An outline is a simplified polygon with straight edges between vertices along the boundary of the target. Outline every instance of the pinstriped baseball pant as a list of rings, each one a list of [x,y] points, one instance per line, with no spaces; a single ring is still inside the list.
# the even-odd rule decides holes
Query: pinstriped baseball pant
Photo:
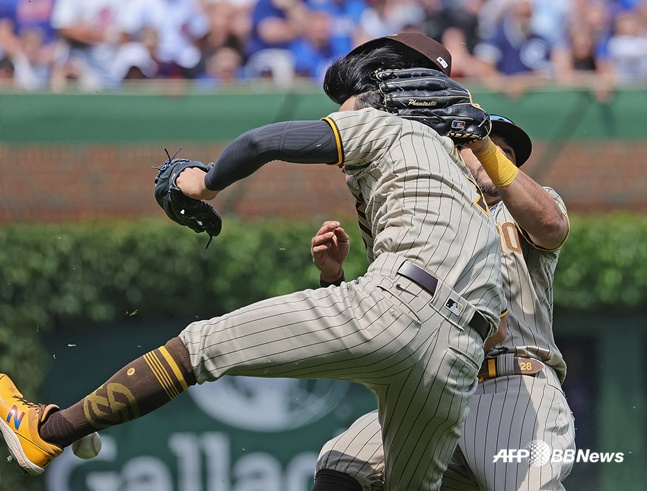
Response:
[[[473,312],[468,305],[458,322],[441,307],[452,292],[442,284],[434,296],[406,278],[395,274],[403,259],[391,254],[383,254],[370,266],[366,276],[339,286],[304,291],[262,301],[213,319],[191,323],[180,335],[188,349],[198,383],[213,381],[224,375],[271,377],[339,379],[361,383],[370,388],[377,398],[385,452],[388,464],[385,470],[387,486],[394,491],[436,490],[457,442],[469,399],[475,390],[478,368],[483,359],[482,340],[470,327],[462,328]]]
[[[442,490],[469,491],[527,491],[564,489],[562,482],[572,470],[572,463],[550,461],[531,465],[527,458],[517,462],[492,462],[500,449],[527,449],[530,441],[543,441],[553,450],[575,449],[573,418],[555,372],[547,366],[536,377],[515,375],[486,380],[480,384],[470,403],[470,411],[463,427],[458,446],[443,477]],[[359,417],[348,430],[325,444],[318,459],[317,469],[331,469],[351,475],[360,483],[365,491],[382,489],[385,465],[381,442],[381,430],[377,415],[375,412]]]

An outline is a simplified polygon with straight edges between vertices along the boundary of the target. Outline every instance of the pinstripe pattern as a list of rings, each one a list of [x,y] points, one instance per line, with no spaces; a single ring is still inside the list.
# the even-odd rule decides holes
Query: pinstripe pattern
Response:
[[[517,463],[492,462],[500,449],[525,449],[530,441],[541,440],[554,449],[575,449],[574,422],[561,385],[566,368],[561,354],[555,345],[552,332],[552,282],[560,251],[542,251],[531,246],[517,230],[515,222],[501,201],[492,210],[500,233],[503,252],[503,270],[504,288],[508,302],[508,339],[487,354],[493,356],[507,350],[525,356],[533,356],[547,362],[547,367],[535,377],[509,376],[486,380],[478,386],[469,406],[469,414],[462,429],[458,446],[443,477],[442,490],[473,491],[535,491],[539,489],[563,490],[561,482],[571,471],[572,464],[550,462],[542,466],[530,466],[527,460]],[[347,473],[356,479],[366,491],[380,488],[385,467],[384,455],[380,450],[380,424],[376,413],[370,413],[362,417],[345,432],[329,442],[322,448],[316,470],[324,468]],[[560,205],[565,215],[566,210],[560,197],[551,188],[545,188]]]
[[[535,377],[519,376],[508,376],[487,380],[480,384],[470,406],[470,416],[466,421],[459,443],[459,449],[452,459],[443,481],[443,490],[496,490],[535,491],[539,489],[559,490],[564,488],[561,482],[571,472],[572,464],[550,462],[541,466],[531,466],[525,459],[518,463],[492,462],[499,449],[525,449],[531,441],[540,440],[548,444],[553,449],[574,449],[574,423],[557,375],[551,368],[547,368]]]
[[[376,257],[383,252],[395,252],[410,259],[454,287],[456,291],[469,300],[496,325],[499,319],[490,315],[500,308],[500,256],[492,251],[492,243],[499,241],[485,210],[475,204],[480,198],[477,187],[463,163],[455,157],[453,142],[447,138],[442,138],[430,128],[417,122],[402,119],[374,109],[364,109],[360,111],[338,112],[329,117],[344,139],[345,172],[351,176],[347,183],[355,197],[362,195],[364,204],[363,211],[370,226],[373,243],[372,255]]]
[[[368,252],[371,263],[366,274],[357,280],[326,288],[303,291],[259,302],[218,318],[192,323],[180,335],[188,350],[198,383],[215,380],[225,375],[340,379],[366,384],[377,397],[386,461],[386,485],[393,491],[438,490],[442,474],[455,447],[467,405],[475,389],[477,371],[483,358],[482,339],[467,324],[477,308],[495,325],[505,302],[500,285],[500,254],[497,234],[488,214],[473,203],[478,197],[462,163],[450,156],[453,145],[423,125],[371,109],[357,111],[333,113],[328,120],[338,134],[351,193],[363,203],[358,211],[373,245]],[[437,275],[440,281],[434,296],[395,271],[407,259]],[[451,297],[463,308],[454,312],[445,306]],[[438,239],[430,245],[429,236]]]
[[[363,196],[360,191],[355,198],[355,206],[358,224],[362,237],[364,245],[367,251],[369,262],[373,262],[373,246],[374,242],[370,225],[366,215],[366,204]]]
[[[536,358],[553,367],[563,382],[566,375],[566,366],[562,355],[555,343],[552,329],[553,315],[553,282],[560,251],[544,251],[532,246],[522,231],[518,231],[514,219],[501,201],[491,209],[501,236],[504,286],[506,291],[515,291],[516,295],[507,295],[508,309],[511,314],[508,319],[508,338],[491,352],[492,356],[503,350],[516,352],[520,356]],[[546,187],[547,191],[559,205],[563,213],[567,216],[566,208],[561,198],[553,189]]]

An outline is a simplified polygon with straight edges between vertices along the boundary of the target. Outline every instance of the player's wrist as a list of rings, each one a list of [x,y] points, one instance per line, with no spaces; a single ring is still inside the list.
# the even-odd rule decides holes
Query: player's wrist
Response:
[[[517,166],[505,156],[505,154],[490,140],[487,146],[481,150],[473,150],[475,155],[478,159],[486,172],[496,187],[505,187],[510,185],[517,177],[519,170]]]
[[[326,275],[322,272],[319,279],[320,286],[325,287],[332,285],[339,286],[345,279],[344,271],[342,267],[337,274],[330,275]]]
[[[475,155],[479,152],[485,151],[491,142],[489,136],[482,139],[463,144],[461,145],[470,149]]]

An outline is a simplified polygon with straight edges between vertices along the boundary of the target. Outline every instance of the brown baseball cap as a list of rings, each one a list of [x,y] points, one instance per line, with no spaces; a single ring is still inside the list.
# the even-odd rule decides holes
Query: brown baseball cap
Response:
[[[451,54],[443,45],[431,38],[421,33],[415,32],[405,32],[382,37],[371,40],[358,46],[351,51],[348,56],[371,50],[389,43],[394,43],[403,45],[421,55],[429,60],[437,66],[439,70],[449,76],[451,69]]]

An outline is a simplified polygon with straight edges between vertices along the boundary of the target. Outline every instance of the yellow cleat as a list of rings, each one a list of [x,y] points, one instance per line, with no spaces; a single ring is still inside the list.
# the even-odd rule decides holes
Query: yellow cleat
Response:
[[[32,475],[40,475],[51,461],[62,453],[63,449],[46,442],[40,437],[38,429],[52,411],[57,410],[59,406],[51,405],[40,405],[26,401],[6,374],[0,374],[0,429],[11,454],[23,470]]]

